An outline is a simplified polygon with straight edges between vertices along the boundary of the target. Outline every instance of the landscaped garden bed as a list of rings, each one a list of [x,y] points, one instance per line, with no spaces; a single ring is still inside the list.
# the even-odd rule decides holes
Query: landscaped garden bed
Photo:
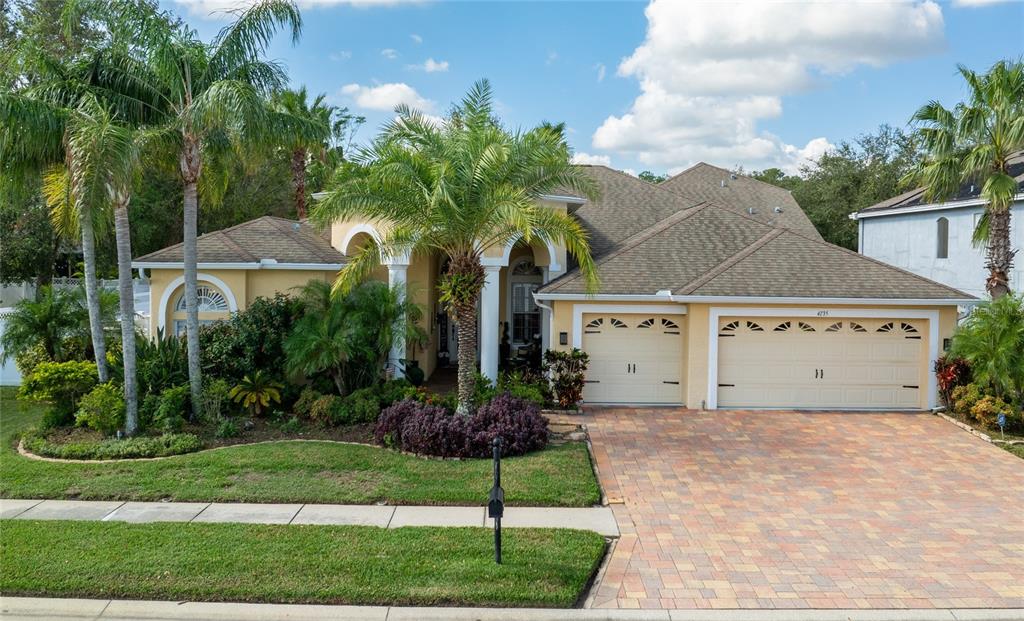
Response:
[[[18,454],[15,448],[22,431],[37,424],[47,408],[42,405],[15,399],[15,388],[0,388],[0,422],[5,440],[0,450],[0,497],[100,500],[148,500],[367,504],[480,505],[486,502],[492,467],[489,460],[450,460],[424,459],[379,447],[331,442],[286,441],[234,446],[162,459],[107,463],[57,463],[30,459]],[[509,504],[523,506],[588,506],[598,503],[601,497],[584,443],[570,443],[503,460],[503,480]]]
[[[503,564],[494,564],[491,531],[481,528],[410,527],[390,530],[371,527],[275,525],[24,521],[5,521],[0,533],[0,593],[6,596],[26,596],[338,604],[570,607],[576,604],[603,557],[606,540],[596,533],[559,529],[505,529],[503,541]]]
[[[980,304],[955,331],[951,349],[936,362],[935,369],[939,390],[946,408],[945,415],[962,425],[987,436],[997,445],[1020,457],[1024,457],[1024,401],[1024,297],[1008,294],[996,300]]]

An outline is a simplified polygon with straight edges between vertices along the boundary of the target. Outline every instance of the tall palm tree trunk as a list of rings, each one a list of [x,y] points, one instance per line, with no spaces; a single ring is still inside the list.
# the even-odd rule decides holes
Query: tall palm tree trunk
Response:
[[[986,267],[989,271],[989,276],[986,282],[986,289],[993,300],[1005,295],[1010,291],[1009,278],[1015,252],[1011,249],[1010,236],[1011,213],[1009,209],[991,209],[989,216],[989,237],[987,249],[987,260]]]
[[[200,158],[199,145],[196,139],[186,136],[181,162],[181,170],[184,182],[183,245],[184,280],[186,308],[186,324],[187,358],[193,418],[197,418],[200,413],[202,386],[199,347],[199,330],[197,284],[197,240],[198,196],[197,187],[200,170]]]
[[[86,301],[94,356],[96,361],[99,380],[102,384],[110,380],[106,359],[106,349],[99,300],[98,281],[96,273],[96,257],[94,229],[90,214],[82,213],[80,219],[80,224],[82,239]]]
[[[132,257],[128,211],[128,198],[126,194],[118,194],[114,207],[115,235],[116,240],[122,340],[123,354],[124,392],[126,409],[125,428],[130,437],[138,431],[138,410],[135,332],[135,318],[134,295],[131,268]]]
[[[306,196],[306,150],[302,148],[294,150],[292,154],[291,167],[293,181],[294,199],[298,219],[302,220],[307,217]]]
[[[458,365],[457,376],[458,413],[464,415],[470,415],[474,398],[476,374],[477,330],[477,314],[476,303],[462,305],[456,310],[457,314]]]

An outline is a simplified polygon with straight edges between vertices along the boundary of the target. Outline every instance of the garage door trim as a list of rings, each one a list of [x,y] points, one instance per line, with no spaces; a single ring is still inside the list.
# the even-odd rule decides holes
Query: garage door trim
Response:
[[[759,308],[712,307],[709,312],[708,331],[708,383],[706,408],[717,409],[718,385],[718,335],[719,319],[723,317],[790,317],[849,318],[895,318],[924,319],[929,321],[928,365],[932,368],[939,353],[939,310],[903,310],[871,308],[856,309],[832,308],[801,308],[781,307]],[[936,407],[938,400],[937,384],[935,374],[928,372],[928,408]]]
[[[572,331],[573,329],[572,342],[574,347],[582,349],[583,323],[582,319],[584,314],[611,314],[615,313],[628,314],[687,315],[687,306],[677,304],[653,305],[605,304],[574,304],[573,308]]]

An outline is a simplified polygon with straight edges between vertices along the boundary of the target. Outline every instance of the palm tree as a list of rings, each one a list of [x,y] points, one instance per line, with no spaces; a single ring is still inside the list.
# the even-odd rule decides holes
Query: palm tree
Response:
[[[124,2],[111,5],[100,2],[89,5],[106,23],[113,43],[107,51],[114,65],[102,77],[111,92],[118,92],[117,105],[135,109],[139,116],[147,116],[153,143],[161,145],[156,150],[174,162],[184,188],[183,242],[187,340],[191,399],[194,414],[198,416],[202,390],[198,332],[197,263],[197,224],[200,193],[213,204],[223,193],[227,181],[225,161],[230,153],[237,156],[275,144],[278,138],[265,98],[287,82],[281,65],[263,59],[264,53],[279,28],[289,28],[293,43],[297,41],[301,30],[301,18],[295,3],[284,0],[262,0],[237,13],[235,21],[220,31],[212,43],[201,42],[196,32],[147,3]]]
[[[32,57],[43,77],[37,83],[17,92],[0,93],[0,161],[4,162],[5,177],[25,183],[37,182],[39,175],[44,175],[44,185],[50,185],[52,192],[45,193],[58,232],[71,238],[80,236],[84,263],[84,281],[91,333],[91,341],[100,381],[105,383],[109,379],[105,341],[100,315],[95,243],[97,226],[102,226],[103,216],[98,206],[76,200],[64,191],[52,189],[69,187],[62,181],[75,170],[76,163],[66,148],[68,139],[67,122],[71,112],[87,91],[87,85],[95,66],[89,60],[62,63],[36,50],[26,50],[25,54]]]
[[[326,94],[318,94],[310,105],[305,85],[297,90],[286,89],[273,94],[271,101],[272,109],[290,119],[301,119],[310,132],[293,131],[284,146],[290,157],[295,209],[299,220],[307,218],[306,169],[311,156],[323,157],[325,149],[325,144],[332,135],[332,119],[337,109],[325,103]]]
[[[79,325],[78,305],[70,293],[45,285],[39,292],[38,299],[26,299],[18,302],[11,313],[6,316],[4,331],[0,339],[1,361],[5,361],[10,357],[17,357],[35,347],[41,347],[49,360],[61,362],[69,359],[68,347],[70,339],[74,336]]]
[[[346,293],[332,292],[329,284],[322,281],[310,281],[299,293],[305,310],[284,345],[289,373],[311,375],[325,372],[334,383],[339,394],[343,395],[378,381],[383,373],[385,361],[396,339],[401,335],[408,342],[423,343],[427,336],[416,324],[422,316],[422,309],[410,301],[400,286],[391,287],[379,282],[367,282]]]
[[[970,89],[969,99],[949,110],[936,101],[924,104],[911,119],[918,125],[926,155],[924,161],[908,174],[905,181],[924,185],[927,200],[945,200],[955,195],[963,183],[969,182],[981,186],[981,196],[987,201],[985,215],[978,223],[973,240],[976,245],[987,245],[987,266],[989,273],[985,288],[993,299],[1003,296],[1010,290],[1009,278],[1014,256],[1010,240],[1011,203],[1018,191],[1018,184],[1008,171],[1008,160],[1012,154],[1024,148],[1024,62],[999,61],[984,74],[978,74],[961,65],[957,68]]]
[[[388,257],[437,254],[448,259],[448,268],[439,281],[440,298],[458,324],[458,392],[460,413],[469,413],[474,389],[477,307],[485,276],[481,258],[485,248],[507,245],[520,238],[529,243],[534,239],[563,243],[575,257],[592,290],[598,283],[586,233],[574,218],[538,205],[539,196],[556,188],[567,188],[594,197],[596,184],[571,162],[560,134],[545,126],[523,132],[505,130],[495,118],[491,88],[486,79],[477,83],[441,126],[406,106],[396,108],[398,116],[358,158],[354,169],[342,174],[313,211],[313,220],[323,227],[336,220],[363,219],[387,223],[383,240],[366,245],[341,272],[335,286],[345,291]]]
[[[136,360],[134,295],[131,268],[132,259],[128,207],[134,182],[139,172],[139,132],[115,120],[111,111],[94,98],[88,96],[76,110],[69,123],[68,154],[76,164],[68,181],[72,195],[85,204],[112,206],[117,254],[120,321],[123,356],[123,387],[126,410],[125,428],[127,435],[134,435],[138,428],[138,401]]]

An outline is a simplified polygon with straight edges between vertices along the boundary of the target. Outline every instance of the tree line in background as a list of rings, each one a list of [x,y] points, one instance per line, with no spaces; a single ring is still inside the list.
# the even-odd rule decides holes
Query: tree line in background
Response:
[[[323,95],[312,96],[301,86],[295,89],[283,88],[267,95],[268,106],[282,113],[319,119],[323,132],[313,140],[287,139],[267,149],[242,154],[231,152],[222,160],[221,188],[207,199],[199,213],[199,232],[221,229],[265,215],[293,218],[304,217],[310,194],[320,191],[331,174],[339,166],[365,119],[326,102]],[[99,15],[82,10],[69,21],[65,14],[66,0],[17,0],[0,4],[0,90],[21,93],[48,80],[49,68],[38,63],[39,56],[64,60],[70,66],[72,59],[94,58],[98,50],[112,43]],[[82,271],[81,239],[62,239],[51,222],[51,209],[42,193],[42,176],[27,183],[11,183],[10,175],[0,170],[0,284],[32,282],[38,286],[48,284],[54,276],[80,276]],[[146,165],[133,181],[132,197],[128,207],[133,254],[137,257],[183,241],[183,191],[178,172],[172,167]],[[111,278],[116,275],[116,247],[112,236],[96,237],[96,270],[101,277]],[[164,16],[181,26],[171,15]]]

